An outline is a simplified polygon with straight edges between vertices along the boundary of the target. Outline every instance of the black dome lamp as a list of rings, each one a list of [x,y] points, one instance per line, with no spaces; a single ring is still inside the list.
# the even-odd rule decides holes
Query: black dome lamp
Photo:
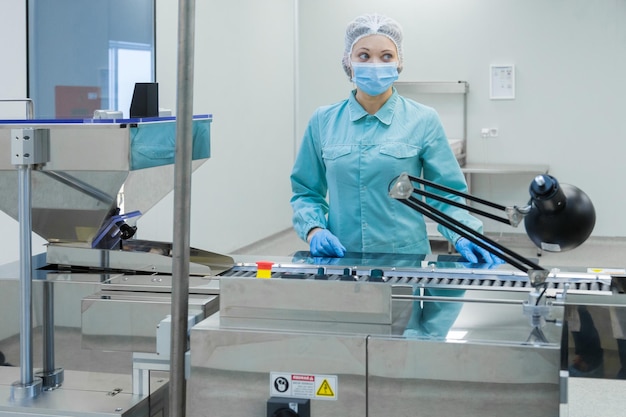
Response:
[[[590,235],[594,227],[596,218],[593,204],[587,195],[581,190],[574,186],[567,184],[561,184],[553,177],[549,175],[539,175],[530,183],[529,192],[531,196],[531,208],[524,218],[524,222],[527,234],[536,246],[544,250],[552,252],[559,252],[574,249],[585,241]]]

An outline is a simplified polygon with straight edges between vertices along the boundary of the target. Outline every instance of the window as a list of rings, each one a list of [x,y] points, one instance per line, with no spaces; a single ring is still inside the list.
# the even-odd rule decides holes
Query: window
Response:
[[[128,118],[130,100],[135,82],[153,82],[155,78],[154,17],[155,11],[154,0],[54,0],[28,0],[28,93],[34,104],[35,118],[42,119],[91,118],[95,109],[119,110]]]
[[[107,109],[110,109],[123,111],[124,117],[129,117],[128,111],[132,99],[134,83],[138,82],[149,82],[153,81],[152,73],[154,73],[153,62],[153,52],[152,45],[126,42],[110,41],[109,56],[108,104]]]

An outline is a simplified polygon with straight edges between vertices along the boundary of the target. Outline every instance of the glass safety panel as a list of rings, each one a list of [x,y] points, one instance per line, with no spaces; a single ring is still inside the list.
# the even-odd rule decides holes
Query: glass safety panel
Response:
[[[79,119],[92,118],[95,110],[122,111],[122,117],[129,117],[130,100],[136,82],[155,82],[155,0],[138,0],[130,2],[122,0],[87,1],[83,0],[60,0],[54,1],[28,0],[28,95],[34,101],[35,119]]]

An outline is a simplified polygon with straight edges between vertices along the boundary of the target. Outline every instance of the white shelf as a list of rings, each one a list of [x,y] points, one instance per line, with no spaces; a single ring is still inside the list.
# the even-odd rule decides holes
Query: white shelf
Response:
[[[399,81],[394,83],[394,85],[399,92],[404,95],[413,93],[416,94],[467,94],[469,91],[469,83],[465,81],[455,81],[451,82],[443,81],[421,82]]]
[[[462,167],[463,173],[478,174],[544,174],[548,173],[549,167],[548,165],[540,164],[501,164],[471,163]]]
[[[465,175],[469,193],[471,193],[472,176],[480,174],[491,175],[501,175],[505,174],[520,175],[526,174],[533,175],[547,174],[549,170],[549,166],[544,164],[501,164],[495,163],[491,164],[487,163],[473,163],[471,164],[465,164],[462,168],[462,170]]]

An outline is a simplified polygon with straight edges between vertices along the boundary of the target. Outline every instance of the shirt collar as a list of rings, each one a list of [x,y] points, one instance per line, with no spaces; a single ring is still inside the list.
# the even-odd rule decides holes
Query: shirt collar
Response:
[[[386,125],[390,125],[391,123],[399,95],[394,87],[392,87],[392,95],[378,111],[373,115],[381,122]],[[355,97],[356,90],[353,90],[350,95],[348,101],[348,105],[350,116],[350,120],[353,122],[358,120],[368,115],[368,114],[358,102]]]

